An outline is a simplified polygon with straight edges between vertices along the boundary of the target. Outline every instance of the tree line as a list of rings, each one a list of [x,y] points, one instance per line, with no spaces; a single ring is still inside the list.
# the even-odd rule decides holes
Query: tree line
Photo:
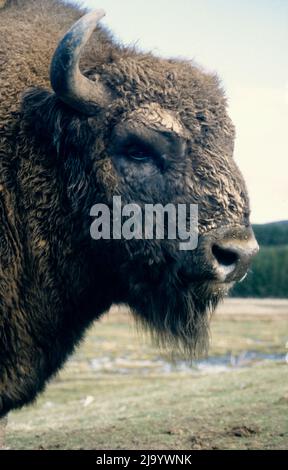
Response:
[[[260,251],[253,262],[245,280],[240,283],[236,284],[231,293],[232,296],[239,297],[265,297],[288,298],[288,221],[284,221],[267,224],[258,224],[253,226],[254,232],[260,246]]]

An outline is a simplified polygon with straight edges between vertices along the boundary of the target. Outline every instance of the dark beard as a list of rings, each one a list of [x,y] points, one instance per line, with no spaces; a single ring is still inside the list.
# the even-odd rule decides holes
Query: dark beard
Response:
[[[193,283],[190,288],[180,289],[174,286],[159,287],[151,290],[146,289],[139,291],[135,302],[131,302],[132,311],[138,324],[143,328],[149,332],[154,342],[161,347],[191,359],[207,353],[208,349],[210,336],[209,331],[209,325],[212,314],[220,300],[222,300],[227,290],[224,286],[216,288],[209,283],[202,282],[197,284]]]

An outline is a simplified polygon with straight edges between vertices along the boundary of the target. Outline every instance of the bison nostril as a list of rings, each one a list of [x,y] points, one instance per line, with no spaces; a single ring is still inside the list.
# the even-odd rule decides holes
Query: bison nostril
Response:
[[[215,243],[212,247],[212,252],[218,263],[218,264],[226,267],[233,266],[236,264],[239,259],[239,255],[234,251],[228,248],[223,248],[216,244]]]
[[[257,254],[259,247],[253,233],[251,227],[228,228],[222,227],[203,237],[203,242],[206,249],[206,269],[210,269],[213,278],[220,282],[225,282],[229,283],[239,281],[248,271],[252,258]]]

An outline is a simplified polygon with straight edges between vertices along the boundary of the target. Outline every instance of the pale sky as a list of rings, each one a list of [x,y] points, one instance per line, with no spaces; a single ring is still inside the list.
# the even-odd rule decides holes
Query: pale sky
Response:
[[[229,100],[230,114],[236,127],[237,136],[235,151],[235,158],[243,173],[249,189],[252,209],[252,222],[259,223],[288,219],[288,21],[288,0],[117,0],[85,0],[80,3],[90,8],[103,8],[106,12],[106,17],[103,21],[124,44],[137,43],[138,47],[144,51],[151,50],[156,54],[167,57],[182,57],[193,59],[208,71],[216,71],[221,78]]]

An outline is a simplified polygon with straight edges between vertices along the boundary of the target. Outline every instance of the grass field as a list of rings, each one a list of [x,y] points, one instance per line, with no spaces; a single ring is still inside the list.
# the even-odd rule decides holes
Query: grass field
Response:
[[[274,300],[248,300],[228,299],[218,310],[211,324],[211,346],[208,358],[192,364],[159,351],[150,344],[148,338],[144,338],[135,332],[133,323],[126,311],[114,309],[91,329],[85,341],[69,361],[58,377],[51,382],[36,404],[10,414],[6,445],[12,449],[283,449],[288,447],[288,365],[285,357],[288,337],[288,301]]]

